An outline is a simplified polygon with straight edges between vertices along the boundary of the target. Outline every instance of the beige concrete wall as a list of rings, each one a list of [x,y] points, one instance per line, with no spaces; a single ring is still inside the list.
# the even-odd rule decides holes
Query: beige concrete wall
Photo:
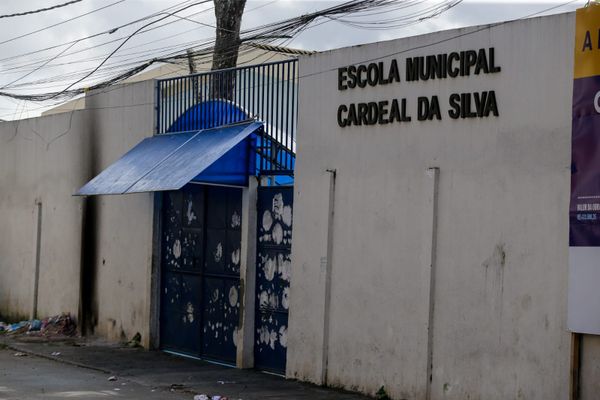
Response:
[[[77,316],[79,301],[79,277],[81,253],[81,233],[82,199],[71,196],[87,178],[82,167],[89,156],[87,144],[88,136],[86,111],[78,111],[73,113],[0,123],[0,219],[2,226],[0,233],[0,314],[9,318],[29,318],[32,312],[37,240],[37,201],[42,204],[39,280],[38,315],[44,316],[67,312]]]
[[[42,224],[39,290],[39,316],[68,312],[77,317],[80,307],[80,277],[83,246],[82,222],[87,199],[71,196],[82,185],[144,138],[154,133],[154,82],[146,82],[113,87],[87,94],[86,109],[19,121],[0,123],[0,221],[5,228],[0,231],[0,314],[12,319],[29,317],[32,309],[35,266],[37,215],[36,202],[42,202]],[[137,332],[141,332],[144,343],[148,343],[149,329],[153,202],[151,193],[112,197],[102,196],[92,201],[94,218],[86,217],[94,233],[94,265],[95,287],[94,309],[97,319],[96,334],[111,340],[130,338]]]
[[[561,15],[514,22],[486,29],[470,28],[342,49],[300,59],[300,81],[298,153],[296,176],[293,256],[287,376],[373,393],[383,385],[394,399],[424,399],[430,389],[431,399],[563,399],[568,397],[570,336],[566,328],[566,314],[571,103],[574,14]],[[404,82],[405,57],[493,47],[502,72],[420,82]],[[388,100],[407,97],[413,120],[408,123],[340,128],[336,121],[337,106],[354,102]],[[393,56],[400,62],[402,83],[338,91],[337,68],[370,60],[389,62]],[[447,115],[449,94],[495,89],[500,117],[452,120]],[[416,97],[439,95],[443,120],[416,121]],[[336,170],[332,233],[327,235],[328,169]],[[439,167],[438,208],[433,210],[431,167]],[[330,305],[327,311],[327,269],[331,265]],[[431,385],[428,389],[428,359],[431,363]]]
[[[592,335],[583,335],[581,343],[581,359],[580,396],[580,400],[588,400],[597,399],[600,392],[600,336]]]
[[[96,334],[111,340],[129,339],[137,332],[141,333],[143,342],[149,343],[152,243],[153,194],[148,193],[122,196],[100,196],[96,199],[97,211],[96,263],[97,323]],[[153,135],[155,122],[154,105],[154,84],[152,80],[113,88],[100,94],[90,93],[86,100],[96,152],[90,177],[94,176],[115,161],[144,138]]]

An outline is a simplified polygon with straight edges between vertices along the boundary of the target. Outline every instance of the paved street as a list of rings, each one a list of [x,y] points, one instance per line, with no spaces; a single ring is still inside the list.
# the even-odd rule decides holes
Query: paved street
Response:
[[[184,399],[191,400],[195,394],[203,394],[225,396],[232,400],[369,400],[366,396],[321,387],[251,370],[242,370],[170,355],[159,351],[146,351],[142,349],[88,342],[81,340],[47,341],[25,336],[21,338],[0,338],[0,344],[9,347],[0,351],[0,400],[59,399],[115,398],[132,399]],[[27,356],[15,357],[16,352],[24,352]],[[117,381],[108,381],[109,376],[117,376]]]
[[[158,388],[133,382],[120,378],[116,381],[108,381],[109,374],[93,370],[74,366],[33,356],[26,356],[16,357],[14,350],[0,350],[0,400],[59,399],[68,399],[119,398],[138,400],[136,399],[190,399],[194,397],[187,393],[172,392],[167,388]]]

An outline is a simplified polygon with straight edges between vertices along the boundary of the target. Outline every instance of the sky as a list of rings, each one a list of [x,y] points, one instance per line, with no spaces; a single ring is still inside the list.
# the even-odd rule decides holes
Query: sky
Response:
[[[0,91],[33,94],[61,90],[77,80],[78,74],[97,65],[123,41],[122,37],[126,37],[149,21],[138,22],[110,33],[112,29],[170,7],[179,8],[193,2],[181,0],[83,0],[65,7],[32,15],[0,19]],[[572,11],[584,5],[585,1],[578,0],[544,1],[530,0],[526,2],[513,0],[464,0],[460,4],[436,17],[402,28],[371,30],[347,26],[336,21],[316,21],[313,26],[286,44],[291,47],[317,51],[417,35],[437,31],[517,19],[533,15],[544,15]],[[165,25],[133,37],[107,62],[108,70],[100,71],[89,78],[88,84],[106,79],[121,68],[131,67],[159,54],[189,47],[214,37],[215,20],[211,0],[178,13],[181,18],[170,16],[153,26]],[[308,13],[342,3],[341,1],[287,0],[247,0],[242,27],[246,29]],[[13,120],[36,116],[57,102],[40,103],[0,97],[0,120]],[[29,11],[67,2],[67,0],[0,1],[0,15]],[[396,11],[397,17],[407,11]],[[78,40],[96,34],[93,38]]]

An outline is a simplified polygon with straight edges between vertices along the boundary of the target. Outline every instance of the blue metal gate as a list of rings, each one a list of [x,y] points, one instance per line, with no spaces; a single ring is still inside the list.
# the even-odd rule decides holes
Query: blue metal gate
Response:
[[[165,192],[163,198],[162,221],[161,267],[162,275],[160,329],[161,345],[163,349],[198,357],[229,363],[235,363],[239,313],[240,256],[241,238],[241,189],[190,184],[179,191]]]
[[[293,207],[293,187],[275,186],[271,187],[258,187],[258,206],[256,303],[255,334],[255,366],[260,369],[280,373],[285,373],[290,280],[291,270],[292,217]]]

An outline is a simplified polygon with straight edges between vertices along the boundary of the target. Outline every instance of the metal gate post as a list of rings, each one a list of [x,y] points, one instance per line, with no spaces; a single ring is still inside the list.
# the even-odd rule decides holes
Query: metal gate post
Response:
[[[155,192],[153,196],[153,220],[152,243],[152,259],[150,283],[150,307],[149,336],[148,349],[160,349],[160,311],[161,269],[161,249],[162,227],[162,206],[163,196],[162,192]]]
[[[250,177],[248,187],[243,190],[242,199],[241,251],[240,270],[240,304],[237,353],[236,364],[238,368],[254,368],[254,327],[256,259],[257,193],[258,184],[257,179]]]

